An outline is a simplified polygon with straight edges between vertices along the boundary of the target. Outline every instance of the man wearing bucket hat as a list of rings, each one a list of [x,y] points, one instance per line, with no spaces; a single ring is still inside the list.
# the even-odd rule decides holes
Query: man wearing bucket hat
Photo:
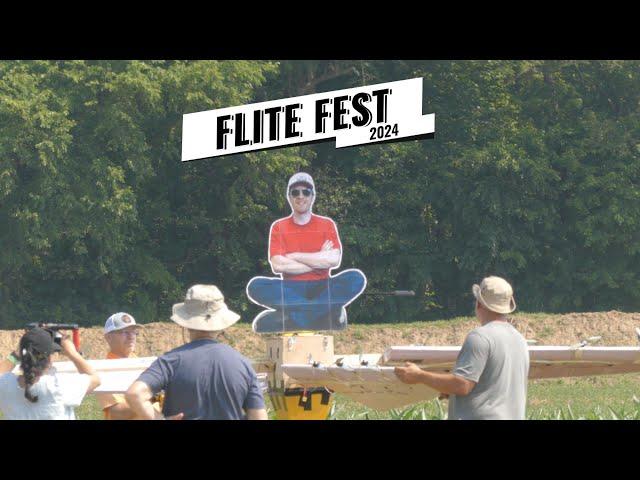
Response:
[[[152,396],[161,390],[165,390],[165,399],[162,411],[165,417],[184,415],[184,419],[267,419],[263,396],[257,377],[250,361],[233,348],[216,340],[216,333],[236,323],[240,317],[226,306],[223,295],[217,287],[212,285],[194,285],[187,292],[184,303],[174,304],[171,319],[180,326],[188,330],[190,342],[159,357],[138,379],[127,391],[126,400],[138,417],[148,419],[163,418],[153,410],[151,402]]]
[[[528,347],[525,339],[510,323],[506,315],[513,312],[516,308],[512,287],[506,280],[495,276],[486,277],[479,285],[473,285],[472,291],[475,298],[475,312],[481,326],[470,332],[464,341],[452,373],[439,373],[423,371],[415,364],[407,362],[405,367],[396,367],[396,374],[404,383],[423,383],[449,396],[449,419],[525,419],[525,414],[529,360]]]

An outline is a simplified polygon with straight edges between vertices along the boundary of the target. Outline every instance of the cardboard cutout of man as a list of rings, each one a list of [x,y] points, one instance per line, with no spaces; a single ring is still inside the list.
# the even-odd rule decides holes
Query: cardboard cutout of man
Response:
[[[292,214],[273,223],[270,230],[269,249],[269,260],[274,274],[279,274],[281,278],[263,277],[254,277],[247,286],[247,295],[251,301],[269,309],[260,313],[253,321],[253,330],[257,333],[267,333],[296,331],[343,330],[347,324],[346,306],[361,294],[366,286],[366,278],[360,270],[348,269],[332,277],[329,272],[341,264],[342,247],[336,226],[332,219],[312,214],[312,208],[316,195],[315,185],[311,175],[300,171],[290,178],[287,188],[287,198],[292,210]]]

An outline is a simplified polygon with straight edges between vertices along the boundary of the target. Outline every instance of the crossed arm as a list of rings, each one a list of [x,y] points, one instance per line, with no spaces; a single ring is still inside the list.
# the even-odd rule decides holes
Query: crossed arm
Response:
[[[340,250],[334,247],[333,241],[327,240],[324,243],[319,252],[309,253],[297,252],[289,253],[285,255],[276,255],[271,258],[272,267],[275,273],[284,273],[294,275],[311,272],[315,269],[329,269],[338,266],[340,262]]]

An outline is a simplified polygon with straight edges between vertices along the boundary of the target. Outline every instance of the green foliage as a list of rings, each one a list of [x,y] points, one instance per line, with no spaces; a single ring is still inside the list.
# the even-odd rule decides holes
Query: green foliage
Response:
[[[638,205],[639,131],[638,90],[630,86],[639,83],[638,62],[506,61],[417,62],[373,62],[371,80],[386,81],[419,76],[424,78],[425,112],[437,112],[435,140],[363,147],[356,154],[325,149],[328,160],[319,167],[333,173],[335,187],[331,195],[340,199],[331,213],[342,217],[342,229],[353,265],[376,265],[366,270],[372,288],[410,287],[420,295],[415,301],[369,298],[358,303],[360,321],[405,321],[419,318],[468,313],[472,300],[470,285],[488,274],[502,275],[515,284],[519,307],[532,311],[581,311],[611,309],[635,310],[639,307],[638,262],[639,209]]]
[[[228,271],[242,264],[239,273],[246,274],[251,243],[243,251],[233,239],[247,237],[246,229],[264,209],[263,205],[245,206],[248,218],[236,217],[232,198],[245,197],[244,192],[233,192],[234,183],[246,182],[250,172],[274,171],[300,160],[294,153],[281,154],[273,163],[237,160],[214,170],[205,162],[182,165],[179,159],[180,131],[182,113],[249,102],[255,90],[276,67],[268,62],[73,62],[3,62],[0,67],[0,258],[0,324],[5,327],[21,325],[33,319],[76,321],[85,325],[99,323],[112,311],[126,309],[144,322],[167,316],[169,306],[183,295],[185,284],[197,281],[216,281],[224,290]],[[217,254],[231,250],[218,267],[212,269]]]
[[[514,283],[519,306],[528,311],[635,310],[640,306],[640,167],[639,62],[632,61],[36,61],[0,61],[0,327],[15,327],[36,319],[75,321],[85,325],[100,323],[114,310],[128,310],[143,322],[166,318],[189,284],[210,282],[219,285],[234,308],[248,321],[260,310],[248,301],[243,290],[251,276],[271,273],[266,258],[269,224],[290,212],[283,193],[287,176],[302,168],[313,173],[319,190],[315,212],[335,218],[344,246],[342,268],[358,267],[367,274],[370,290],[414,289],[416,298],[362,297],[349,308],[351,323],[399,322],[468,314],[471,304],[470,285],[488,274],[500,274]],[[415,77],[424,77],[424,113],[436,112],[436,139],[337,150],[332,142],[184,163],[180,162],[181,122],[184,113]]]

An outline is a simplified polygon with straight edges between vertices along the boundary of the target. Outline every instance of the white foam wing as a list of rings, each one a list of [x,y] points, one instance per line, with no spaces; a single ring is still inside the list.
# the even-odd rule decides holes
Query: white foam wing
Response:
[[[640,347],[622,346],[613,347],[600,346],[596,347],[592,346],[569,347],[565,346],[529,346],[530,364],[530,373],[529,378],[549,378],[611,374],[634,372],[640,372]],[[447,371],[452,369],[460,349],[458,346],[437,347],[429,346],[394,346],[386,349],[380,360],[381,365],[397,365],[408,361],[413,362],[425,369]]]
[[[141,357],[139,358],[109,359],[95,360],[88,360],[89,364],[95,369],[96,373],[100,376],[101,384],[93,393],[125,393],[132,383],[134,383],[143,371],[145,370],[155,361],[156,357]],[[53,364],[59,375],[77,374],[77,370],[71,361],[56,362]],[[259,372],[258,377],[263,391],[267,391],[267,375]]]
[[[409,361],[416,363],[424,369],[434,371],[451,371],[460,350],[460,346],[395,346],[387,348],[382,355],[375,354],[335,356],[335,363],[330,365],[288,364],[282,365],[282,372],[302,386],[324,386],[372,408],[381,409],[397,408],[437,397],[436,391],[424,385],[408,385],[400,382],[393,372],[394,366]],[[550,378],[640,372],[640,347],[598,347],[530,346],[530,378]],[[143,357],[109,360],[88,360],[101,378],[102,383],[94,393],[124,393],[145,369],[149,367],[156,357]],[[68,362],[54,362],[54,366],[61,375],[77,373],[74,364]],[[267,390],[267,373],[258,373],[263,391]],[[258,363],[255,370],[261,371]]]
[[[321,385],[361,403],[371,408],[382,410],[401,407],[405,405],[429,400],[437,396],[438,392],[424,385],[410,385],[402,383],[394,373],[394,367],[376,366],[354,366],[342,365],[316,366],[301,364],[283,364],[282,372],[291,377],[302,386],[316,386]]]
[[[101,385],[92,393],[124,393],[129,387],[139,376],[147,368],[152,364],[156,357],[142,357],[135,358],[92,360],[87,361],[95,370],[100,377]],[[59,375],[77,374],[77,370],[72,362],[66,361],[64,362],[56,362],[53,364]]]
[[[382,355],[361,355],[335,356],[336,363],[329,365],[287,364],[282,366],[283,373],[302,386],[324,386],[349,397],[367,406],[380,410],[400,407],[429,400],[437,396],[437,392],[423,385],[407,385],[400,382],[393,372],[395,365],[401,365],[408,361],[415,363],[425,370],[447,372],[452,370],[461,347],[457,346],[395,346],[387,348]],[[530,378],[548,378],[640,372],[640,347],[600,347],[530,346],[529,350],[530,358]]]

